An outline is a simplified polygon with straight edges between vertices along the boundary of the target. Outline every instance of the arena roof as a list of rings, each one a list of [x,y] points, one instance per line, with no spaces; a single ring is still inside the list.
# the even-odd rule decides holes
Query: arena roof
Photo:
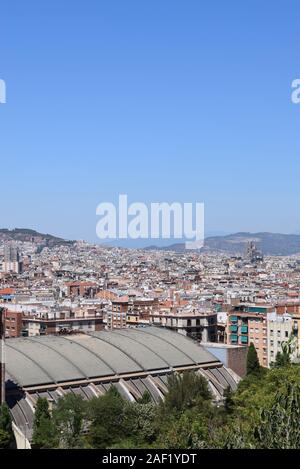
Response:
[[[129,329],[93,332],[87,335],[82,334],[69,336],[41,336],[6,340],[6,379],[22,387],[29,387],[85,380],[134,373],[139,374],[143,372],[151,373],[154,371],[216,363],[218,359],[199,345],[179,334],[165,329],[152,327],[146,327],[142,329]]]
[[[31,438],[37,399],[42,396],[55,403],[63,396],[68,393],[79,395],[84,399],[90,399],[104,394],[111,386],[115,386],[123,397],[131,402],[140,399],[146,390],[156,404],[162,400],[167,392],[168,375],[174,371],[193,369],[207,380],[214,399],[220,400],[227,388],[236,389],[238,378],[230,369],[225,368],[217,358],[202,347],[180,334],[162,328],[146,327],[142,329],[129,329],[94,332],[69,336],[41,336],[6,340],[6,397],[17,433],[22,436],[20,442]]]

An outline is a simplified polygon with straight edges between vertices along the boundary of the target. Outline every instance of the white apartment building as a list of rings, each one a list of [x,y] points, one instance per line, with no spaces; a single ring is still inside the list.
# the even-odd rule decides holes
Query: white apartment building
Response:
[[[280,315],[275,312],[270,312],[272,313],[267,313],[267,339],[268,361],[267,363],[268,367],[275,361],[277,353],[282,351],[281,343],[288,341],[288,340],[293,332],[294,321],[291,315],[287,313]],[[298,357],[298,352],[297,341],[295,341],[295,347],[293,351],[291,359]]]
[[[161,310],[150,314],[150,324],[156,326],[165,327],[173,330],[183,335],[188,336],[200,341],[208,342],[212,342],[216,341],[217,335],[217,315],[215,312],[209,311],[207,313],[195,312],[174,311],[172,312],[162,309]]]

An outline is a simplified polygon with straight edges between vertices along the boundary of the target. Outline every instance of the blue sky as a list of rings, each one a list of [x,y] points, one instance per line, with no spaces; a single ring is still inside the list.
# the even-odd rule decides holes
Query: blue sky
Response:
[[[299,45],[300,41],[299,2],[287,0],[266,1],[134,0],[43,0],[3,0],[1,4],[0,53],[0,77],[7,83],[7,103],[0,106],[0,146],[2,201],[0,208],[0,226],[5,227],[29,227],[67,237],[95,240],[96,205],[104,201],[115,201],[120,193],[128,194],[129,202],[205,202],[207,231],[269,231],[290,233],[299,231],[300,106],[291,103],[291,82],[300,76]]]

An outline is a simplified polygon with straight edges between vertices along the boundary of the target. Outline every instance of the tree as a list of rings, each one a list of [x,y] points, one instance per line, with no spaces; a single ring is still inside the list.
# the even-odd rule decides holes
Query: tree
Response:
[[[0,448],[7,448],[11,447],[11,446],[14,441],[14,436],[12,428],[12,422],[10,412],[8,407],[6,403],[5,403],[0,406]]]
[[[44,418],[50,420],[49,404],[47,399],[39,397],[37,400],[36,408],[35,410],[35,414],[34,427],[39,427],[42,418]]]
[[[197,438],[195,428],[194,430],[195,424],[196,416],[187,411],[178,416],[172,415],[168,422],[168,425],[164,429],[160,436],[160,443],[163,448],[172,449],[189,449],[194,447],[194,442]],[[198,429],[198,436],[199,440],[201,439],[199,436],[203,432],[203,428],[200,429],[202,430]],[[201,426],[203,427],[203,421]]]
[[[53,448],[57,446],[58,442],[57,434],[49,411],[48,399],[39,397],[37,401],[34,420],[33,429],[33,433],[32,442],[34,447],[39,449],[44,448]]]
[[[255,432],[259,447],[269,449],[298,449],[300,445],[300,386],[296,384],[292,384],[288,383],[284,390],[278,391],[275,397],[275,400],[272,405],[266,408],[262,408],[261,413],[261,419],[260,424],[256,427]]]
[[[273,366],[277,368],[278,368],[286,366],[290,364],[290,357],[286,355],[282,352],[278,351],[276,355],[275,362],[276,363],[272,363],[272,367]]]
[[[0,430],[0,449],[9,449],[11,445],[11,437],[9,433],[8,432],[1,429]]]
[[[151,402],[142,403],[139,401],[136,403],[126,403],[124,410],[124,433],[128,435],[128,438],[135,442],[136,446],[146,446],[152,443],[155,439],[158,429],[156,424],[157,422],[157,405]]]
[[[260,371],[260,367],[258,358],[257,353],[255,347],[253,343],[251,343],[248,350],[247,357],[247,375],[254,373],[258,373]]]
[[[149,391],[144,391],[144,392],[141,398],[137,400],[138,403],[143,404],[151,403],[152,401],[151,395],[150,395]]]
[[[168,377],[168,385],[167,383],[168,390],[163,407],[168,411],[182,411],[192,407],[204,400],[211,400],[211,396],[206,379],[199,374],[192,372],[184,372],[180,374],[174,373]]]
[[[233,413],[234,407],[234,401],[233,399],[231,390],[229,386],[225,389],[223,396],[224,400],[224,409],[225,411],[228,415]]]
[[[279,367],[287,366],[291,364],[291,357],[297,345],[296,344],[295,338],[291,335],[288,340],[281,343],[281,352],[276,353],[276,357],[274,366],[278,368]]]
[[[124,430],[124,407],[125,403],[115,387],[113,385],[105,395],[93,399],[88,403],[89,415],[91,424],[89,429],[88,440],[93,448],[106,448],[111,445],[116,443],[127,436]]]
[[[53,412],[53,417],[56,430],[59,435],[60,447],[67,448],[79,448],[83,446],[83,440],[82,435],[86,411],[86,404],[84,400],[81,396],[69,393],[58,400],[56,407]]]
[[[159,447],[171,449],[198,449],[214,447],[213,443],[215,439],[217,430],[224,425],[224,410],[207,401],[202,401],[202,405],[197,404],[193,407],[181,412],[171,413],[161,422],[160,433],[158,439]]]
[[[12,430],[12,422],[10,413],[8,405],[5,403],[0,406],[0,429],[8,432],[9,433],[13,433]]]
[[[253,431],[237,418],[235,419],[227,425],[221,426],[217,431],[215,440],[216,448],[227,449],[255,449],[255,443],[253,435]]]

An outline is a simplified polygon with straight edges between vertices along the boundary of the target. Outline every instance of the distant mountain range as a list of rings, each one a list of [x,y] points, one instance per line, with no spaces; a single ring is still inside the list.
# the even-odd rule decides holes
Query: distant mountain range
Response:
[[[51,247],[58,245],[66,245],[71,244],[75,241],[70,241],[48,234],[43,234],[31,229],[21,228],[16,228],[11,230],[4,228],[0,230],[0,241],[7,241],[12,240],[25,242],[30,241],[36,242],[38,244],[46,246]]]
[[[202,252],[223,252],[235,254],[244,254],[247,243],[253,241],[257,247],[262,251],[264,255],[285,256],[300,253],[300,234],[283,234],[264,232],[255,233],[243,232],[222,236],[214,236],[206,238]],[[177,243],[166,247],[159,247],[151,246],[145,249],[169,250],[179,252],[185,251],[185,243]]]
[[[202,249],[203,252],[225,252],[231,254],[239,255],[244,254],[247,243],[253,241],[257,247],[262,251],[264,255],[285,256],[300,253],[300,234],[284,234],[264,232],[255,233],[243,232],[220,236],[210,236],[205,239],[204,247]],[[0,241],[16,240],[17,241],[33,241],[37,244],[50,247],[61,245],[72,245],[75,241],[66,240],[50,234],[44,234],[31,229],[21,228],[10,229],[0,229]],[[142,249],[147,250],[160,250],[180,252],[185,251],[185,243],[177,243],[161,247],[153,245]]]

